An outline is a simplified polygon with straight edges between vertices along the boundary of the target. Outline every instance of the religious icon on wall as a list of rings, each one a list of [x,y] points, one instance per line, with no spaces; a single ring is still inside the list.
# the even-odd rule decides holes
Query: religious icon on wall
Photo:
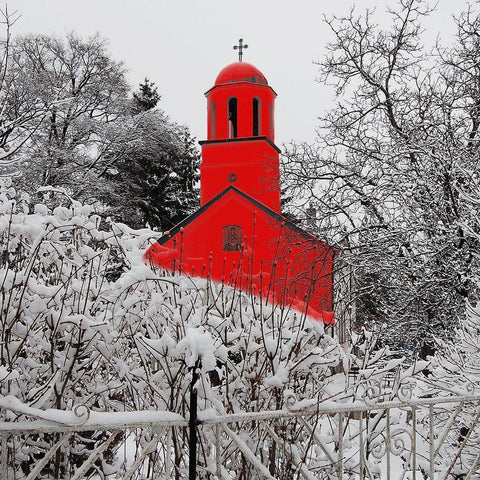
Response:
[[[229,225],[224,227],[223,228],[223,251],[240,251],[242,244],[242,227],[235,225]]]

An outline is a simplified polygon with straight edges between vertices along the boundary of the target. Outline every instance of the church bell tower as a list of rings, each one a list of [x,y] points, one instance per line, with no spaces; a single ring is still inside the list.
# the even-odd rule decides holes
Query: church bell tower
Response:
[[[276,93],[269,85],[264,75],[254,66],[242,61],[242,50],[246,47],[240,39],[239,52],[239,61],[227,66],[218,74],[214,86],[206,92],[208,115],[208,127],[207,140],[199,142],[202,146],[201,181],[201,202],[202,206],[231,185],[237,188],[276,212],[280,213],[279,160],[279,149],[274,143],[274,104]]]
[[[202,147],[201,180],[201,207],[159,238],[145,254],[145,260],[165,269],[185,275],[206,278],[223,285],[228,285],[239,291],[250,292],[266,302],[286,306],[328,324],[333,324],[333,266],[336,250],[293,223],[280,214],[279,150],[274,141],[274,105],[276,94],[263,74],[254,66],[242,61],[243,42],[240,40],[238,61],[220,71],[212,88],[206,92],[208,115],[207,139],[200,142]]]

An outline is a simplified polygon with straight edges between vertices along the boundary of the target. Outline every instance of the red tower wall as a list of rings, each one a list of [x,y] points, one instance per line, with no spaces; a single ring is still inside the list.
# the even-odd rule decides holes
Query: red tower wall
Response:
[[[231,184],[274,210],[280,213],[279,160],[279,150],[274,143],[274,124],[273,120],[275,93],[261,73],[251,65],[238,62],[224,69],[217,78],[216,85],[206,93],[208,116],[208,134],[207,141],[199,142],[202,146],[201,181],[201,205],[205,204]],[[237,99],[237,137],[231,138],[232,130],[229,126],[229,101],[232,97]],[[259,103],[258,133],[254,137],[253,104],[255,98]],[[237,80],[246,77],[252,81]]]
[[[200,142],[202,146],[202,162],[200,166],[201,176],[201,205],[205,204],[228,186],[233,185],[275,211],[280,213],[279,160],[278,148],[265,137],[251,137],[246,139],[208,141]]]

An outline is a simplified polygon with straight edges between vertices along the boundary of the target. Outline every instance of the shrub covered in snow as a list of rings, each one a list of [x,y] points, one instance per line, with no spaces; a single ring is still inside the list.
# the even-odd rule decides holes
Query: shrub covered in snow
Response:
[[[245,294],[205,280],[174,276],[150,268],[144,264],[141,256],[153,234],[149,230],[134,231],[121,224],[102,224],[89,207],[67,199],[68,206],[59,206],[52,211],[44,204],[36,205],[33,213],[27,214],[13,199],[14,192],[3,186],[0,198],[0,309],[1,314],[0,365],[0,387],[2,396],[10,395],[33,408],[70,409],[78,403],[103,412],[139,409],[169,410],[188,417],[188,393],[194,366],[198,367],[199,380],[197,386],[200,410],[222,413],[282,408],[290,392],[295,392],[299,400],[327,397],[344,392],[346,375],[331,375],[344,355],[337,343],[323,331],[323,326],[287,309],[264,305]],[[27,466],[34,449],[26,444],[18,452]]]
[[[66,198],[66,205],[51,210],[45,203],[36,205],[33,213],[24,212],[20,203],[12,200],[15,193],[4,186],[0,192],[0,396],[10,398],[10,405],[23,405],[42,410],[50,408],[68,410],[80,404],[101,412],[143,410],[168,411],[189,417],[189,395],[194,369],[200,419],[215,415],[305,407],[333,399],[342,402],[357,400],[374,384],[385,380],[402,363],[386,350],[376,348],[374,337],[367,333],[357,343],[358,358],[343,350],[323,329],[323,325],[285,307],[266,305],[248,294],[208,280],[176,276],[151,268],[143,263],[142,255],[154,234],[148,230],[134,231],[122,224],[102,223],[89,207]],[[255,422],[245,424],[241,440],[267,464],[276,466],[278,478],[291,478],[295,468],[289,459]],[[97,434],[90,439],[58,451],[53,470],[44,472],[60,479],[71,465],[78,465],[103,437]],[[26,440],[14,445],[17,465],[28,474],[37,455],[56,440],[53,436],[39,441]],[[299,420],[274,423],[273,434],[293,445],[308,445],[312,435]],[[208,469],[214,459],[211,430],[200,430],[199,464]],[[179,429],[174,445],[176,466],[186,466],[187,432]],[[103,472],[115,471],[117,444],[113,443],[97,467]],[[247,468],[242,460],[232,456],[228,467],[233,471]],[[12,421],[24,418],[17,413],[2,410],[2,415]],[[227,441],[222,447],[226,459],[236,446]],[[332,435],[327,440],[334,450],[339,439]],[[141,444],[150,441],[146,433],[136,440]],[[400,374],[391,389],[393,396],[399,385]],[[348,374],[353,363],[357,365],[355,377]],[[256,478],[255,473],[247,469],[244,478]]]
[[[471,396],[479,394],[480,374],[480,306],[467,305],[465,318],[459,323],[452,341],[438,340],[436,353],[429,358],[428,375],[422,377],[422,382],[418,385],[425,396]],[[457,478],[463,478],[470,467],[480,461],[478,446],[480,442],[480,414],[477,402],[465,402],[462,408],[453,409],[447,404],[444,410],[436,417],[436,428],[443,429],[445,440],[442,446],[441,455],[447,466],[456,459],[455,465],[452,469],[452,474]]]

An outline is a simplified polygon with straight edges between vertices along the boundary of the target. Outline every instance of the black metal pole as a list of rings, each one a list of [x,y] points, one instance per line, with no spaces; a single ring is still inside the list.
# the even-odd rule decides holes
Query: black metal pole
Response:
[[[197,433],[196,429],[197,419],[197,392],[195,387],[198,377],[197,369],[200,367],[198,360],[192,368],[192,377],[190,385],[190,404],[189,427],[189,480],[196,480],[196,467],[197,461],[196,457],[197,445]]]

